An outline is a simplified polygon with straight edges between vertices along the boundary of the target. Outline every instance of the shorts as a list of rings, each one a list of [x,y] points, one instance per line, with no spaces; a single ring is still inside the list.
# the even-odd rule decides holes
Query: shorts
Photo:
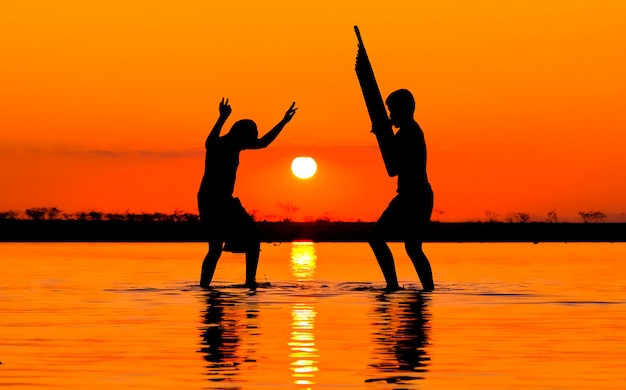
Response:
[[[228,197],[214,199],[198,196],[198,207],[202,226],[209,241],[235,242],[240,241],[260,241],[260,233],[253,219],[246,211],[238,198]]]
[[[375,239],[396,240],[422,239],[432,214],[434,202],[434,194],[429,184],[424,190],[417,193],[399,193],[394,197],[370,231],[370,237]]]

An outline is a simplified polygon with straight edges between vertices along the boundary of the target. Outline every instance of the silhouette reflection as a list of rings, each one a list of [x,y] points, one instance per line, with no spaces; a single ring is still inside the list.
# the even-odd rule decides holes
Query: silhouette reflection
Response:
[[[291,351],[289,356],[292,360],[290,366],[294,380],[294,384],[305,386],[313,385],[315,373],[319,370],[318,365],[319,352],[315,343],[314,330],[316,311],[311,298],[306,298],[305,302],[294,303],[291,310],[292,318],[292,328],[289,346]],[[314,244],[310,242],[294,242],[292,247],[291,260],[291,267],[292,275],[299,281],[312,281],[315,271],[317,258],[315,252]]]
[[[246,335],[258,336],[257,322],[258,312],[254,307],[243,306],[246,295],[239,296],[214,290],[207,293],[206,298],[206,310],[202,313],[201,342],[202,346],[198,352],[202,353],[204,359],[208,362],[207,369],[208,380],[216,382],[235,382],[240,370],[240,365],[247,362],[254,362],[254,352],[256,347],[252,344],[242,348],[242,342]]]
[[[427,371],[427,366],[430,359],[427,354],[426,349],[430,327],[429,320],[428,304],[430,298],[417,292],[385,294],[377,295],[373,316],[374,320],[373,325],[377,330],[374,335],[376,346],[374,352],[374,362],[371,366],[385,376],[378,378],[368,379],[367,382],[383,382],[400,384],[412,380],[422,379],[422,374]]]

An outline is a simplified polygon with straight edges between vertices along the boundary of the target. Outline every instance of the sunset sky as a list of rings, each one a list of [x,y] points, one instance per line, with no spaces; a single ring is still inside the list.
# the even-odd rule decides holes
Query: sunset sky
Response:
[[[624,0],[575,1],[281,1],[77,1],[6,1],[0,13],[0,211],[55,206],[66,212],[97,210],[107,212],[196,212],[196,193],[202,176],[205,138],[217,118],[220,98],[229,97],[233,111],[225,131],[238,119],[253,118],[262,134],[279,121],[293,100],[299,112],[269,149],[243,152],[235,192],[247,209],[261,218],[375,220],[395,193],[395,178],[386,177],[354,70],[357,47],[353,26],[360,28],[383,95],[401,87],[411,89],[417,100],[416,118],[425,132],[428,150],[428,174],[435,193],[435,219],[446,221],[484,220],[487,211],[503,218],[509,213],[525,212],[542,221],[554,209],[561,220],[581,221],[578,211],[601,210],[613,221],[626,221],[626,8]],[[318,173],[309,180],[296,179],[289,168],[296,156],[311,156],[317,160]],[[288,205],[299,209],[289,214]]]

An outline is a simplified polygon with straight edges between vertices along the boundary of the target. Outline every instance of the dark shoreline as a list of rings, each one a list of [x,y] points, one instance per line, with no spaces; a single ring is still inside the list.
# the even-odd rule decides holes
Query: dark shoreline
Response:
[[[0,220],[0,242],[205,242],[200,223],[196,221],[175,222],[169,221],[91,221],[69,220]],[[621,242],[626,242],[626,223],[558,223],[538,222],[516,223],[494,222],[432,222],[424,238],[424,242]],[[288,242],[302,240],[318,242],[367,242],[367,233],[374,222],[257,222],[264,242]]]

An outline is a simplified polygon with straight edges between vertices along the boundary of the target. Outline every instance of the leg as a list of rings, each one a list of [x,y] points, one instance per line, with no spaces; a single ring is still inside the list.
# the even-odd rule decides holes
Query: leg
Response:
[[[219,259],[222,253],[222,249],[223,243],[221,240],[210,240],[208,246],[209,244],[209,249],[207,254],[203,262],[202,267],[200,281],[200,287],[204,288],[208,288],[210,284],[212,279]]]
[[[260,241],[253,241],[249,244],[249,248],[246,252],[246,280],[245,285],[254,290],[258,285],[256,281],[256,275],[260,252]]]
[[[428,259],[422,249],[422,243],[425,231],[428,227],[432,213],[434,201],[434,196],[431,186],[427,185],[424,190],[417,203],[418,208],[415,213],[416,217],[416,221],[411,221],[407,222],[407,226],[408,238],[405,242],[405,249],[412,262],[420,280],[424,291],[430,291],[434,290],[434,284],[431,266]]]
[[[432,271],[429,261],[424,253],[422,249],[422,242],[415,240],[409,240],[405,242],[405,249],[412,262],[420,280],[424,291],[430,291],[434,290],[434,285]]]
[[[370,233],[369,244],[377,260],[387,284],[387,290],[397,290],[400,288],[398,283],[393,256],[391,251],[386,242],[383,238],[376,236],[374,231],[374,234]]]
[[[387,284],[387,290],[393,291],[400,289],[398,281],[393,256],[391,251],[387,243],[387,238],[393,235],[397,221],[397,206],[398,202],[396,196],[389,204],[369,233],[368,240],[370,246],[377,260]]]
[[[204,288],[208,288],[212,280],[216,267],[218,261],[222,253],[223,241],[217,234],[219,232],[220,222],[222,219],[222,213],[226,208],[221,205],[221,200],[212,199],[211,197],[202,196],[200,192],[198,194],[198,208],[203,230],[208,238],[208,251],[202,264],[200,280],[200,287]]]
[[[236,232],[237,237],[243,241],[246,255],[246,278],[245,285],[254,290],[258,285],[256,281],[256,275],[260,252],[260,233],[253,218],[247,213],[238,198],[234,198],[232,222]]]

